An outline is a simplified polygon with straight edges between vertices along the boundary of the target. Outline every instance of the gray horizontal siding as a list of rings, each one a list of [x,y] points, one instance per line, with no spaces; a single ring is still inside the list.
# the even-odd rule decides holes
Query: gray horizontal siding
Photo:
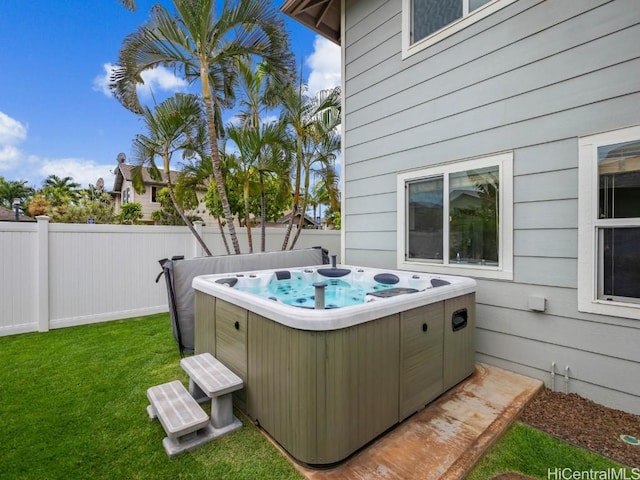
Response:
[[[352,155],[357,159],[392,154],[396,145],[414,148],[448,139],[462,138],[477,133],[533,122],[541,122],[552,126],[560,132],[566,131],[565,136],[553,138],[558,139],[576,135],[574,126],[560,123],[569,115],[579,115],[579,111],[609,100],[627,97],[626,102],[633,102],[638,86],[636,80],[640,75],[640,58],[629,62],[568,81],[553,85],[544,90],[537,90],[505,100],[498,101],[465,111],[457,107],[440,117],[440,108],[412,109],[411,114],[395,119],[388,118],[355,131],[347,138],[346,155]],[[520,135],[529,133],[524,130]],[[637,34],[640,39],[640,27]],[[574,131],[567,131],[569,126]]]
[[[615,326],[593,322],[586,322],[572,318],[554,316],[549,314],[545,315],[530,311],[515,310],[487,305],[477,305],[477,313],[478,317],[477,328],[507,335],[526,338],[548,344],[566,347],[585,352],[591,352],[627,361],[640,362],[640,350],[634,347],[640,343],[640,329],[627,327]]]
[[[521,256],[514,256],[514,281],[520,283],[534,284],[565,287],[577,288],[577,260],[572,258],[527,257]]]
[[[524,147],[587,135],[613,129],[613,125],[624,126],[640,124],[640,110],[636,107],[640,102],[640,93],[634,93],[546,116],[527,119],[523,121],[473,133],[459,137],[442,139],[438,134],[449,136],[446,132],[427,132],[416,129],[411,137],[406,133],[400,137],[388,138],[385,143],[377,141],[355,147],[346,154],[345,168],[348,178],[353,179],[404,170],[418,168],[431,164],[455,160],[507,150],[515,150]],[[418,138],[422,138],[423,144],[417,146]],[[413,140],[407,143],[408,138]]]
[[[348,263],[353,265],[374,267],[377,268],[387,268],[392,269],[396,267],[396,259],[395,252],[372,249],[367,249],[366,244],[355,249],[347,248],[345,251],[345,256],[349,259]]]
[[[578,228],[578,203],[577,199],[566,199],[562,200],[540,201],[525,203],[516,203],[514,206],[514,229],[518,230],[564,228]]]
[[[368,196],[371,192],[382,193],[395,193],[397,184],[397,176],[395,172],[384,175],[372,176],[351,181],[347,180],[345,184],[345,191],[348,191],[349,197],[355,197]]]
[[[551,171],[564,170],[578,167],[578,143],[576,138],[546,143],[525,148],[520,148],[517,153],[517,160],[514,166],[514,176]]]
[[[387,268],[396,267],[396,179],[399,172],[506,151],[514,153],[513,282],[478,280],[478,359],[543,379],[554,360],[560,369],[570,365],[570,389],[602,403],[640,413],[640,384],[632,382],[640,368],[640,321],[577,312],[578,137],[640,123],[640,50],[640,11],[635,0],[586,0],[574,3],[563,0],[520,0],[403,61],[401,53],[401,1],[347,0],[344,42],[346,46],[344,196],[345,259],[348,263]],[[527,301],[532,294],[547,298],[545,313],[530,312]]]
[[[580,47],[580,55],[575,59],[572,51],[566,51],[533,64],[478,81],[456,90],[447,80],[467,74],[466,70],[452,72],[377,102],[353,113],[347,120],[353,131],[348,143],[349,147],[368,141],[379,131],[384,131],[387,136],[413,125],[420,126],[470,112],[495,113],[497,108],[503,104],[507,107],[500,117],[487,117],[490,122],[483,128],[490,128],[495,122],[510,123],[522,117],[540,116],[552,111],[564,110],[603,98],[624,94],[628,91],[629,79],[625,74],[636,74],[638,67],[632,60],[638,58],[638,51],[630,45],[639,35],[640,27],[636,26]],[[620,71],[619,82],[610,82],[612,68]],[[523,111],[518,108],[523,102],[536,108],[531,111]],[[535,73],[542,70],[550,72],[542,78]],[[621,48],[615,48],[619,44],[628,46]],[[549,105],[554,99],[558,104]],[[607,79],[606,83],[601,83],[603,78]]]
[[[511,360],[506,360],[496,356],[477,352],[476,357],[477,361],[490,364],[544,381],[547,386],[555,391],[577,393],[598,403],[637,414],[640,413],[639,405],[640,401],[639,397],[625,392],[582,381],[571,377],[565,391],[564,377],[556,375],[555,386],[551,386],[550,375],[550,371],[545,369],[539,369]]]
[[[378,195],[347,198],[345,201],[345,211],[349,214],[363,214],[381,212],[388,212],[396,210],[395,204],[396,196],[396,192],[390,192],[392,193],[376,194]]]
[[[350,58],[357,59],[361,58],[370,53],[373,48],[380,44],[386,43],[389,39],[401,34],[392,27],[400,21],[400,4],[396,2],[385,2],[382,6],[355,26],[347,29],[347,36],[354,41],[349,43],[350,47]],[[382,18],[387,19],[380,23]]]
[[[405,60],[396,55],[376,59],[375,67],[357,76],[350,75],[349,65],[360,60],[348,51],[346,79],[349,95],[347,116],[362,108],[426,83],[436,92],[436,96],[471,86],[483,81],[541,61],[548,57],[579,46],[637,23],[633,18],[609,18],[601,22],[601,11],[584,9],[582,2],[556,1],[541,4],[523,14],[514,16],[510,21],[496,24],[491,28],[485,23],[488,28],[472,37],[472,47],[462,39],[456,45],[438,53],[432,53],[440,43]],[[497,14],[516,12],[530,2],[520,0]],[[588,31],[576,29],[577,22],[588,24],[591,19]],[[388,26],[400,32],[400,16],[395,24]],[[585,7],[593,7],[602,1],[583,2]],[[456,38],[464,37],[469,29],[464,29]],[[389,90],[385,84],[393,81],[394,88]],[[574,14],[585,11],[576,22]],[[564,6],[564,11],[555,16],[555,12]],[[397,42],[395,51],[400,52],[401,45]],[[497,18],[495,14],[485,20]],[[536,20],[530,17],[536,12]],[[380,38],[392,38],[388,34]],[[378,43],[372,42],[371,49]],[[547,14],[553,9],[554,15]]]
[[[348,231],[354,232],[396,231],[397,223],[396,214],[395,210],[391,212],[380,212],[364,214],[350,214],[344,217],[343,221],[348,223]]]
[[[532,257],[547,257],[570,258],[577,258],[577,229],[540,229],[536,230],[514,230],[514,255],[517,257],[521,256]]]
[[[552,172],[545,172],[514,177],[514,203],[564,199],[573,199],[577,198],[578,190],[578,168],[558,171]]]
[[[640,329],[640,322],[632,319],[617,317],[609,317],[577,311],[577,297],[575,288],[563,288],[541,285],[507,282],[496,282],[478,279],[477,304],[490,305],[507,309],[528,311],[528,296],[540,296],[546,298],[546,312],[540,316],[549,315],[556,317],[573,318],[585,322],[591,322],[637,329]]]
[[[590,352],[539,341],[532,339],[479,329],[477,333],[477,351],[510,361],[530,366],[537,369],[544,370],[549,370],[553,360],[562,372],[568,364],[570,376],[592,384],[627,393],[640,398],[640,383],[631,380],[637,378],[638,363],[605,355],[596,355]]]
[[[396,251],[396,230],[388,231],[381,231],[379,228],[375,233],[371,232],[355,232],[351,230],[347,231],[345,235],[345,242],[350,245],[355,245],[367,247],[378,250],[391,251]]]
[[[348,42],[355,43],[369,31],[376,27],[380,23],[380,19],[384,19],[391,16],[389,8],[391,6],[394,12],[399,9],[393,6],[394,2],[389,2],[385,0],[367,1],[363,1],[345,0],[349,13],[345,20],[345,35],[347,31],[349,35]]]

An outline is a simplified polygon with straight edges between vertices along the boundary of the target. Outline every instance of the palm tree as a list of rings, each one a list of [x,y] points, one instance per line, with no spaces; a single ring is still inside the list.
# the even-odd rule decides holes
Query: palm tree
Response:
[[[136,10],[136,1],[134,0],[118,0],[121,5],[122,5],[129,10],[134,11]]]
[[[34,194],[34,188],[26,186],[28,182],[26,180],[16,181],[7,181],[2,177],[0,177],[0,204],[8,208],[12,209],[14,199],[19,198],[23,202]]]
[[[282,122],[269,125],[262,125],[264,115],[268,113],[268,109],[279,104],[281,90],[269,75],[264,63],[255,64],[251,61],[241,61],[239,65],[241,98],[240,102],[241,110],[237,116],[244,130],[234,129],[245,145],[244,154],[253,149],[255,154],[249,161],[251,165],[250,172],[257,173],[260,203],[261,251],[265,251],[266,245],[266,206],[265,175],[277,175],[282,181],[279,190],[286,188],[290,189],[289,175],[290,157],[287,153],[289,149],[285,126]],[[276,195],[277,199],[283,195]],[[250,235],[250,224],[248,232]]]
[[[222,213],[221,208],[217,208],[218,203],[217,198],[212,198],[212,192],[211,187],[214,183],[212,168],[212,163],[208,157],[202,156],[198,156],[185,163],[183,170],[183,174],[178,179],[178,187],[183,191],[194,191],[199,188],[203,188],[207,190],[205,201],[210,214],[216,218],[220,232],[225,248],[227,255],[231,254],[226,235],[224,233],[224,226],[221,217]],[[223,177],[225,180],[225,188],[228,189],[227,180],[230,180],[228,160],[224,150],[224,142],[220,154]],[[216,193],[218,188],[215,188]]]
[[[335,153],[340,147],[340,140],[336,130],[340,123],[340,92],[338,88],[323,92],[313,99],[305,94],[303,86],[301,82],[298,87],[288,87],[282,96],[283,111],[281,120],[287,124],[290,132],[294,158],[294,184],[292,217],[287,229],[283,243],[283,250],[287,248],[295,216],[300,213],[297,231],[289,249],[294,248],[304,223],[304,213],[307,208],[311,171],[318,173],[329,190],[335,192],[337,184],[337,175],[334,167]]]
[[[227,127],[227,138],[236,144],[239,154],[237,172],[242,183],[245,219],[250,254],[253,253],[253,242],[250,218],[250,195],[252,184],[256,184],[259,176],[262,180],[259,184],[264,190],[264,172],[270,169],[267,159],[271,160],[274,157],[267,157],[267,152],[270,146],[276,146],[284,142],[284,132],[282,123],[275,122],[273,123],[241,126],[231,125]],[[260,190],[261,198],[264,198],[263,191]],[[262,218],[262,226],[266,222]],[[262,245],[264,244],[264,235]]]
[[[278,141],[273,144],[268,146],[262,154],[257,165],[260,196],[260,214],[261,236],[261,251],[265,251],[266,246],[267,194],[267,179],[277,179],[277,187],[274,191],[270,191],[276,195],[271,195],[276,205],[284,205],[289,206],[291,199],[291,189],[290,174],[291,158],[289,146]],[[284,129],[281,123],[281,129]]]
[[[313,208],[313,216],[314,220],[320,218],[322,213],[321,206],[330,204],[331,201],[329,192],[324,183],[320,181],[314,183],[309,194],[308,204]],[[316,215],[319,213],[321,215]],[[320,211],[317,210],[320,208]]]
[[[116,97],[127,108],[138,113],[142,111],[135,86],[142,83],[141,73],[161,65],[172,67],[188,81],[192,83],[199,80],[207,123],[213,173],[235,253],[241,253],[223,179],[217,140],[221,129],[221,109],[232,105],[239,60],[257,57],[261,59],[268,74],[279,84],[285,85],[290,77],[293,61],[282,20],[270,0],[240,0],[232,5],[226,2],[217,19],[214,0],[172,0],[176,10],[175,18],[161,5],[152,7],[151,18],[136,31],[125,38],[119,57],[119,66],[111,76],[111,85]]]
[[[79,200],[80,196],[80,192],[79,190],[80,184],[74,181],[72,177],[68,176],[62,178],[54,174],[50,174],[43,182],[43,187],[42,192],[47,199],[51,202],[52,206],[62,206],[69,203],[73,204]]]
[[[180,151],[185,155],[195,155],[205,141],[206,129],[199,99],[193,95],[177,94],[158,105],[153,112],[149,107],[143,107],[142,114],[149,135],[137,134],[133,142],[134,158],[138,163],[133,171],[133,184],[137,191],[144,191],[144,185],[142,177],[142,166],[148,166],[149,172],[153,179],[164,182],[174,207],[176,211],[203,248],[207,255],[212,256],[210,251],[177,200],[171,174],[171,162],[173,154]],[[156,156],[162,160],[161,170],[156,163]]]

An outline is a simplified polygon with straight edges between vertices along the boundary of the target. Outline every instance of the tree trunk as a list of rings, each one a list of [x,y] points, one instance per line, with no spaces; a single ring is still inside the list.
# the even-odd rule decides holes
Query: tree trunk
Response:
[[[290,250],[293,250],[297,241],[299,237],[305,221],[306,215],[305,215],[308,203],[309,191],[310,177],[309,168],[306,168],[305,171],[304,196],[301,211],[301,215],[300,219],[298,223],[298,228],[295,235],[291,245]]]
[[[287,248],[294,220],[296,214],[298,209],[300,196],[300,187],[302,171],[302,148],[300,135],[298,137],[297,141],[296,164],[295,184],[294,191],[293,208],[289,225],[288,224],[282,247],[282,250],[286,250]]]
[[[318,205],[314,203],[313,206],[313,221],[316,222],[319,217],[317,215],[317,211]],[[316,223],[316,228],[318,228],[318,226]]]
[[[217,139],[217,132],[215,116],[209,82],[208,71],[208,66],[201,63],[200,74],[202,89],[202,94],[207,120],[207,124],[212,153],[211,157],[214,177],[220,198],[227,225],[234,249],[235,254],[241,253],[239,244],[227,195],[222,174]]]
[[[218,216],[217,221],[221,235],[226,251],[227,255],[230,255],[231,253],[224,229],[224,227],[220,218]]]
[[[211,252],[202,238],[198,233],[190,220],[184,213],[178,204],[168,172],[164,172],[167,174],[167,185],[170,197],[174,206],[180,217],[186,225],[202,247],[207,256],[212,256]]]
[[[260,169],[259,174],[259,178],[261,198],[261,252],[265,252],[266,246],[266,196],[264,186],[264,174]]]
[[[250,222],[249,203],[249,183],[248,179],[245,179],[243,187],[243,194],[245,210],[245,227],[247,231],[247,236],[249,249],[249,253],[253,253],[253,246],[251,226]]]

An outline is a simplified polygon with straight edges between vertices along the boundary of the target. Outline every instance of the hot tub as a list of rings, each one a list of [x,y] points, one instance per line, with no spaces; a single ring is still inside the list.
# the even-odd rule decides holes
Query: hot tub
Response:
[[[243,379],[246,387],[233,398],[238,407],[270,434],[291,456],[308,465],[326,465],[339,462],[473,373],[475,366],[475,281],[469,278],[377,269],[343,265],[332,267],[325,266],[201,276],[194,279],[195,299],[195,353],[210,352]],[[317,284],[324,294],[324,308],[316,303],[318,289],[303,286]]]

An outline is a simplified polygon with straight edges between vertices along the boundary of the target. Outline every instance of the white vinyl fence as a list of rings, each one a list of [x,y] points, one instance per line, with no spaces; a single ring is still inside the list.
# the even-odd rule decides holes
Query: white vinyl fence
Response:
[[[161,269],[157,260],[179,255],[189,258],[202,255],[200,246],[186,227],[64,224],[50,224],[47,217],[38,217],[37,223],[0,222],[0,336],[125,318],[168,311],[165,282],[154,283]],[[329,250],[330,254],[340,255],[340,231],[303,230],[295,248],[321,246]],[[218,227],[198,227],[214,256],[226,254]],[[279,250],[284,237],[285,228],[267,228],[266,251]],[[238,232],[243,254],[248,252],[245,230],[239,227]],[[260,248],[260,229],[253,229],[254,252]]]

